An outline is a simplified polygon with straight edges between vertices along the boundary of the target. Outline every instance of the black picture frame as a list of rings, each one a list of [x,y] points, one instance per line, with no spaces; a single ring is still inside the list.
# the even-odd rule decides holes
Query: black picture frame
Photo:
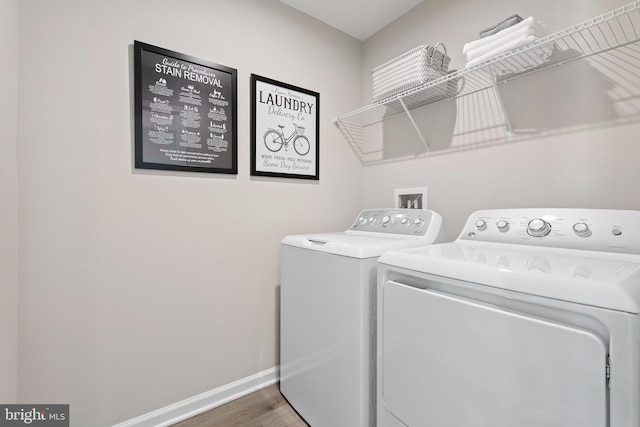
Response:
[[[319,93],[258,75],[251,74],[251,175],[258,176],[319,180],[319,146],[320,136],[319,125],[320,97]]]
[[[134,80],[135,168],[210,173],[237,174],[237,69],[214,63],[134,40]]]

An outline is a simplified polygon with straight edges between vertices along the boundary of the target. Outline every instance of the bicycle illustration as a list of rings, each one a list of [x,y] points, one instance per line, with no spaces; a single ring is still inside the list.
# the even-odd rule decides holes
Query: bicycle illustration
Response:
[[[285,126],[278,124],[279,130],[269,128],[264,135],[264,142],[267,149],[273,152],[278,152],[284,146],[286,152],[291,141],[294,149],[299,155],[304,156],[310,151],[310,143],[308,139],[304,134],[305,128],[294,123],[294,130],[290,136],[286,137],[283,130]]]

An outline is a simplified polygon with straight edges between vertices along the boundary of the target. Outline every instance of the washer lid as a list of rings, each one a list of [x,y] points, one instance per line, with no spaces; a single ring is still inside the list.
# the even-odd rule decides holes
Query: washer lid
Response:
[[[300,235],[293,235],[287,236],[282,240],[282,244],[321,252],[356,258],[369,258],[378,257],[385,252],[392,250],[398,250],[431,243],[417,237],[396,235],[392,236],[386,235],[378,235],[371,233],[335,232],[333,233],[327,233]]]
[[[488,243],[473,243],[458,241],[453,243],[442,244],[385,253],[378,263],[488,286],[603,308],[632,313],[640,313],[640,256],[565,249],[526,247],[515,245]]]

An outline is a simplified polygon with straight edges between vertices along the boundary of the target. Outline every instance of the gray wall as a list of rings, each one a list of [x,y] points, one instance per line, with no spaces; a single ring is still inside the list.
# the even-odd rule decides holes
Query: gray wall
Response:
[[[17,292],[18,286],[17,271],[18,225],[17,190],[17,166],[16,161],[17,139],[17,125],[18,79],[17,65],[18,59],[18,0],[0,0],[0,57],[4,58],[5,63],[0,81],[0,119],[0,344],[0,403],[15,403],[17,396]]]
[[[637,143],[640,113],[640,65],[636,59],[626,62],[625,67],[633,66],[636,74],[617,73],[610,61],[595,70],[589,61],[580,61],[520,79],[501,87],[508,110],[521,137],[513,143],[502,144],[487,138],[465,149],[465,137],[455,133],[464,118],[483,118],[487,106],[471,96],[456,103],[447,102],[423,114],[432,114],[432,121],[418,117],[429,135],[447,135],[442,142],[449,146],[459,144],[459,150],[445,151],[421,159],[373,166],[364,168],[364,207],[391,205],[394,188],[428,187],[428,207],[444,215],[448,236],[455,239],[468,215],[475,209],[517,207],[575,207],[640,209],[640,197],[638,192],[640,147]],[[624,0],[568,0],[564,1],[490,0],[479,2],[460,0],[428,0],[366,41],[363,48],[363,104],[371,103],[371,68],[419,45],[444,41],[452,60],[450,69],[461,69],[466,63],[461,51],[464,43],[478,38],[478,31],[513,13],[526,17],[532,15],[548,25],[551,31],[557,31],[607,12],[628,2]],[[385,133],[385,145],[403,145],[417,138],[407,126],[405,132]],[[611,102],[622,93],[631,96],[631,101]],[[452,131],[450,119],[457,119],[456,127]],[[629,91],[619,90],[619,84],[626,85]],[[481,129],[485,133],[490,134],[495,129]],[[622,82],[616,81],[622,74],[626,75]]]
[[[347,228],[362,206],[362,169],[329,118],[360,103],[361,43],[274,0],[140,0],[136,1],[20,0],[20,52],[19,139],[18,160],[20,221],[19,368],[19,399],[23,402],[70,402],[74,426],[103,426],[123,421],[277,366],[278,362],[278,318],[279,242],[286,234]],[[130,47],[134,39],[238,69],[238,176],[184,173],[145,172],[132,168],[132,60]],[[251,72],[319,92],[321,97],[320,130],[320,182],[250,178],[249,80]]]

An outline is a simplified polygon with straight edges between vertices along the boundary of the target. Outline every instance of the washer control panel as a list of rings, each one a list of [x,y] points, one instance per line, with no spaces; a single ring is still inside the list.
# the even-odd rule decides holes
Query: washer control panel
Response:
[[[410,209],[372,209],[362,211],[349,230],[405,235],[410,236],[421,236],[425,234],[432,220],[433,212],[428,210]]]
[[[503,209],[475,211],[468,219],[459,239],[464,240],[493,242],[601,251],[640,254],[640,211],[620,210],[588,209]]]

